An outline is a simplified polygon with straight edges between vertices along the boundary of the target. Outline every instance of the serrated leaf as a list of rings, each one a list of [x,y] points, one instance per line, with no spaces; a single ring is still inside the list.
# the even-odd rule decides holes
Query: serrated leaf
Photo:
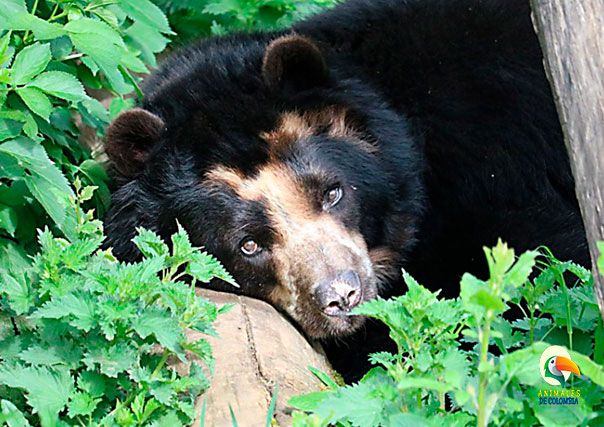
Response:
[[[82,390],[86,392],[93,397],[99,397],[104,395],[106,384],[106,378],[102,375],[96,372],[92,371],[84,371],[79,374],[77,381],[78,387]]]
[[[21,176],[33,196],[37,199],[57,225],[68,237],[72,237],[75,230],[75,219],[69,207],[69,197],[75,196],[68,182],[59,169],[49,159],[43,147],[25,138],[18,138],[0,144],[0,171],[8,176]]]
[[[19,359],[31,365],[44,365],[48,366],[59,365],[65,365],[73,368],[78,367],[82,353],[79,348],[69,341],[62,340],[50,343],[36,343],[29,346],[18,354]]]
[[[187,274],[204,283],[209,283],[214,278],[218,278],[238,288],[239,286],[218,260],[212,256],[205,252],[199,252],[197,251],[189,256],[190,260],[186,268]]]
[[[508,272],[506,276],[506,282],[511,285],[516,287],[521,285],[527,280],[532,271],[535,264],[535,259],[540,254],[536,251],[527,251],[521,255]]]
[[[118,32],[103,22],[94,20],[89,18],[83,18],[67,23],[65,28],[77,50],[91,57],[104,73],[114,89],[120,93],[124,94],[131,91],[131,87],[126,84],[122,75],[118,68],[125,48],[124,42]],[[103,40],[103,43],[98,43],[99,40]]]
[[[335,392],[330,394],[317,405],[316,413],[329,422],[334,424],[338,421],[348,421],[354,425],[367,426],[377,426],[383,423],[382,418],[386,401],[380,399],[373,394],[373,388],[368,384],[362,382],[353,387],[342,387]],[[363,403],[361,406],[359,402]]]
[[[163,51],[169,42],[170,41],[159,32],[153,28],[139,21],[137,21],[126,30],[125,33],[132,41],[137,48],[141,50],[141,57],[146,63],[153,67],[157,66],[154,54]]]
[[[35,411],[46,414],[57,414],[64,408],[68,401],[69,397],[74,389],[73,380],[70,375],[68,369],[61,367],[50,368],[44,367],[25,367],[21,365],[10,365],[0,365],[0,383],[9,387],[23,389],[26,393],[27,400],[29,404]]]
[[[479,305],[487,310],[492,310],[495,312],[502,312],[505,310],[506,306],[500,297],[494,295],[486,289],[480,289],[474,293],[470,299],[470,302]]]
[[[151,231],[141,228],[137,228],[137,236],[132,240],[144,256],[148,258],[155,257],[167,257],[169,254],[169,248],[157,234]]]
[[[96,399],[87,393],[83,392],[77,392],[72,395],[70,400],[67,406],[68,410],[68,415],[72,418],[79,416],[87,416],[93,413],[101,399],[96,398]]]
[[[165,33],[172,33],[168,20],[162,11],[154,4],[148,0],[121,0],[120,6],[134,21],[138,21],[157,29],[159,31]]]
[[[48,122],[52,111],[52,104],[48,97],[44,93],[43,91],[34,87],[25,87],[17,89],[17,93],[30,110]]]
[[[169,311],[158,308],[148,308],[138,315],[132,322],[132,327],[143,339],[153,334],[161,345],[173,352],[178,354],[182,354],[182,348],[179,343],[183,338],[182,332],[176,319],[172,317]]]
[[[21,411],[11,402],[7,400],[2,400],[0,403],[0,407],[1,411],[0,416],[0,422],[5,423],[9,427],[30,427],[30,424]]]
[[[5,230],[10,236],[14,237],[15,233],[17,229],[18,221],[17,210],[12,207],[0,204],[0,228]]]
[[[28,284],[23,280],[17,280],[5,271],[0,271],[0,294],[4,294],[7,298],[10,307],[14,310],[17,315],[20,315],[28,312],[30,308],[34,305],[34,297]]]
[[[52,57],[49,44],[34,43],[33,45],[26,47],[21,51],[16,56],[12,66],[12,71],[11,75],[13,84],[18,85],[26,84],[39,74],[45,70]]]
[[[93,300],[87,294],[70,294],[72,293],[56,297],[47,302],[30,316],[35,319],[52,319],[69,318],[69,322],[72,326],[85,331],[89,331],[96,322],[95,305]]]
[[[85,355],[83,361],[90,369],[97,365],[99,366],[100,372],[109,377],[116,377],[123,372],[133,368],[137,362],[138,357],[136,351],[131,345],[123,343],[118,344],[106,347],[89,349]]]
[[[23,31],[27,30],[32,31],[37,40],[50,40],[64,35],[65,33],[61,25],[54,23],[48,22],[40,18],[29,13],[25,7],[24,2],[20,1],[4,0],[0,9],[0,30],[4,30]]]
[[[27,85],[36,88],[50,95],[66,100],[74,102],[85,100],[87,96],[81,83],[71,74],[61,71],[48,71],[39,75]]]

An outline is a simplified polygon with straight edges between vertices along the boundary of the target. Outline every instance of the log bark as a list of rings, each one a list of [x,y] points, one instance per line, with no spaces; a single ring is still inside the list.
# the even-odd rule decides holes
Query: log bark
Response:
[[[232,409],[240,426],[265,426],[269,405],[278,386],[276,411],[274,417],[280,425],[291,425],[291,409],[286,403],[291,396],[319,390],[324,386],[309,370],[309,365],[331,374],[331,368],[320,348],[309,343],[292,324],[267,303],[246,297],[206,290],[198,290],[199,294],[221,306],[228,303],[236,304],[229,312],[220,316],[214,325],[218,333],[218,338],[202,336],[210,341],[216,361],[215,372],[211,379],[211,388],[196,401],[196,414],[200,415],[204,400],[206,408],[204,424],[198,417],[193,426],[232,426],[229,405]],[[199,334],[192,331],[189,336],[195,339]]]
[[[595,243],[604,239],[604,0],[531,0],[533,20],[544,55],[544,63],[555,99],[575,180],[576,190],[587,234],[594,277],[594,285],[600,310],[604,319],[604,278],[597,270],[598,251]]]

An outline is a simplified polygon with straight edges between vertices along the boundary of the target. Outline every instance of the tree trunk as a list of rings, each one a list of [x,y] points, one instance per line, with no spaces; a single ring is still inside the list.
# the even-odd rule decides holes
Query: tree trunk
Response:
[[[544,55],[544,64],[554,95],[575,180],[576,191],[586,229],[593,269],[595,290],[601,313],[604,319],[604,278],[597,270],[597,241],[604,240],[604,0],[531,0],[534,23]]]
[[[221,306],[230,303],[235,305],[228,313],[220,315],[214,325],[219,336],[215,338],[191,331],[188,336],[192,339],[202,336],[210,342],[216,361],[215,371],[210,380],[210,389],[198,398],[196,405],[196,413],[198,417],[193,426],[232,426],[231,407],[239,426],[265,426],[271,398],[277,393],[276,406],[274,417],[279,425],[291,425],[291,409],[287,404],[288,399],[295,395],[321,390],[324,386],[309,370],[309,365],[332,375],[331,368],[320,348],[314,347],[302,336],[298,330],[270,305],[258,300],[226,293],[198,289],[198,294]],[[189,369],[185,365],[177,363],[177,369]],[[205,420],[200,419],[205,401]]]

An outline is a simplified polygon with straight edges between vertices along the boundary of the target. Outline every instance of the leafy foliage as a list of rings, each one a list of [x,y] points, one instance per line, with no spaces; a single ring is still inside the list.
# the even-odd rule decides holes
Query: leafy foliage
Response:
[[[336,4],[337,0],[311,0],[307,1],[291,0],[153,0],[168,16],[175,30],[178,34],[177,43],[183,43],[200,36],[221,35],[234,31],[271,30],[282,28],[292,24],[293,22]]]
[[[215,277],[233,283],[232,278],[213,257],[191,246],[186,233],[181,229],[173,235],[171,249],[152,232],[141,229],[135,240],[145,259],[136,265],[117,262],[109,250],[99,249],[103,239],[101,223],[93,218],[92,211],[84,212],[80,204],[93,196],[93,187],[83,187],[76,180],[77,202],[74,208],[76,238],[70,240],[54,237],[48,229],[40,232],[38,238],[41,249],[30,266],[16,254],[13,264],[0,267],[0,359],[1,423],[12,425],[58,425],[119,425],[123,426],[144,425],[162,426],[189,425],[194,417],[194,399],[209,386],[207,375],[213,370],[214,362],[209,344],[204,338],[188,342],[184,334],[187,328],[213,335],[212,323],[220,311],[215,305],[195,294],[195,280],[206,282]],[[169,367],[169,360],[189,363],[188,373]],[[186,273],[193,276],[193,283],[188,285],[178,280]],[[194,356],[205,363],[207,370],[190,363]]]
[[[142,95],[137,83],[156,64],[156,55],[164,52],[176,26],[182,40],[234,30],[277,27],[332,1],[314,0],[308,4],[286,0],[266,2],[190,1],[177,2],[140,0],[3,0],[0,9],[0,424],[14,426],[39,425],[141,425],[170,426],[191,423],[194,398],[208,386],[206,375],[214,365],[208,341],[185,342],[184,331],[189,328],[212,334],[212,322],[219,311],[213,304],[194,295],[194,281],[207,282],[216,277],[236,285],[215,258],[192,247],[183,229],[173,236],[171,249],[153,233],[141,229],[135,242],[146,258],[139,264],[118,263],[108,251],[99,249],[104,238],[99,222],[93,218],[92,208],[101,218],[110,200],[100,141],[108,122]],[[167,367],[172,359],[188,362],[192,354],[206,363],[207,370],[193,364],[185,375]],[[186,275],[194,279],[192,287],[179,282]]]
[[[495,248],[485,250],[490,276],[488,280],[481,280],[469,274],[462,277],[460,297],[454,300],[444,299],[422,287],[408,274],[403,274],[409,290],[405,295],[389,300],[379,299],[365,303],[355,311],[380,320],[389,327],[391,337],[398,347],[397,354],[379,353],[370,356],[375,366],[358,384],[340,387],[332,382],[326,384],[329,389],[291,398],[290,404],[302,411],[294,415],[294,426],[322,426],[332,424],[344,426],[411,425],[423,426],[510,425],[596,425],[604,420],[604,329],[595,299],[591,274],[583,268],[570,262],[561,262],[549,254],[542,256],[533,251],[525,253],[516,259],[513,251],[500,242]],[[576,406],[538,405],[538,389],[548,385],[540,378],[539,359],[546,346],[554,344],[566,346],[581,369],[583,377],[574,379],[571,387],[581,389],[581,398]],[[509,322],[511,306],[524,315],[519,319]],[[530,276],[536,264],[540,267],[537,275]],[[566,285],[570,278],[577,282],[572,288]]]
[[[155,66],[155,54],[164,50],[172,33],[167,19],[161,10],[148,0],[61,0],[4,0],[0,9],[0,251],[25,250],[31,253],[36,247],[36,229],[47,225],[69,237],[74,237],[76,222],[70,215],[69,199],[74,194],[68,183],[78,178],[85,183],[99,187],[89,204],[102,215],[110,199],[106,174],[97,160],[98,142],[111,118],[133,104],[132,93],[140,93],[137,83],[150,65]],[[105,93],[114,95],[113,101],[103,104],[93,97],[92,93]],[[79,143],[84,134],[93,141],[92,147]]]

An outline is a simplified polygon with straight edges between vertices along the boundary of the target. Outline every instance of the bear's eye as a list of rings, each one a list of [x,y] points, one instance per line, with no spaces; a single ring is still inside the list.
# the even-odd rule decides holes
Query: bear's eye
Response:
[[[247,256],[252,256],[259,252],[260,248],[260,247],[256,241],[249,237],[246,238],[242,240],[240,248],[243,254]]]
[[[326,210],[333,207],[339,203],[341,199],[343,194],[343,190],[340,186],[336,186],[331,188],[324,193],[323,204],[323,209]]]

